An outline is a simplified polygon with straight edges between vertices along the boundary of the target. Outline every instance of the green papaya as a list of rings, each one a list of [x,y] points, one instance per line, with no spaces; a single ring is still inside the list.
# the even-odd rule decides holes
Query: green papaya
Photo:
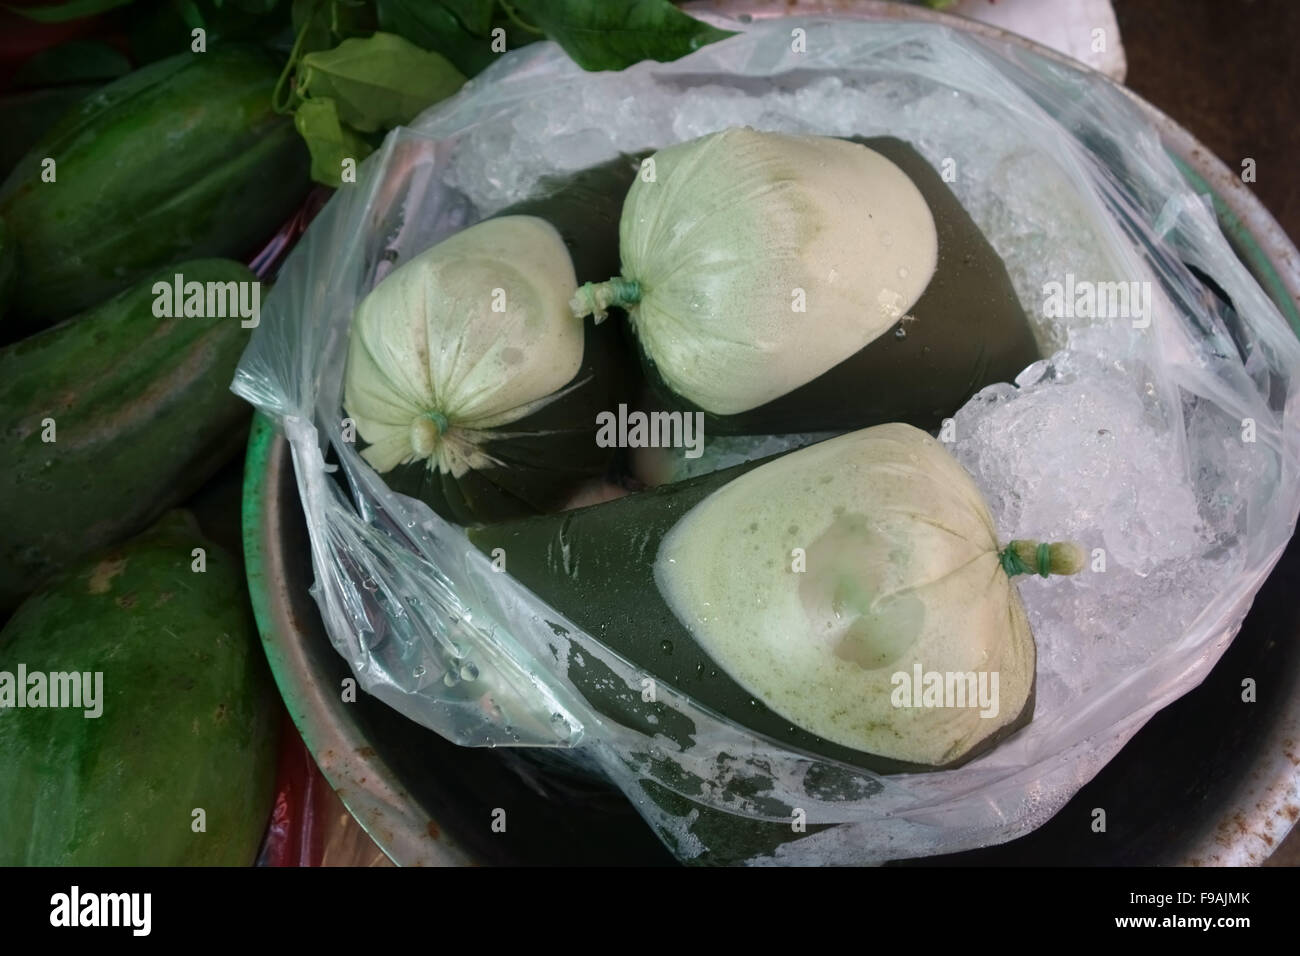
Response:
[[[0,214],[8,221],[17,242],[18,284],[13,320],[34,329],[108,298],[161,266],[178,260],[214,256],[245,258],[264,242],[299,204],[309,185],[307,152],[290,119],[273,112],[270,98],[280,70],[273,56],[253,47],[222,45],[202,54],[184,53],[144,67],[101,88],[64,115],[18,163],[0,188]]]
[[[398,339],[410,330],[389,330],[381,336],[357,327],[369,321],[392,322],[398,316],[372,314],[355,322],[344,410],[357,420],[364,453],[393,490],[422,500],[447,519],[466,525],[557,510],[583,482],[605,475],[617,451],[595,443],[597,413],[614,408],[629,395],[632,377],[618,327],[585,324],[569,344],[576,365],[579,340],[581,361],[568,383],[556,381],[559,396],[516,418],[475,421],[468,413],[457,419],[450,394],[456,384],[470,383],[473,372],[443,368],[441,389],[432,379],[435,370],[407,365],[403,357],[372,358],[387,348],[378,338]],[[636,159],[623,157],[571,177],[545,182],[538,196],[515,205],[426,252],[483,259],[487,246],[470,251],[465,244],[492,224],[544,221],[559,237],[553,248],[561,260],[566,251],[576,283],[617,266],[617,232],[622,196],[637,171]],[[408,310],[415,301],[424,302],[435,324],[445,327],[442,316],[471,309],[499,280],[493,276],[519,275],[518,263],[535,244],[521,245],[484,276],[483,290],[450,291],[452,278],[442,279],[427,293],[438,301],[404,292],[400,307]],[[399,381],[403,398],[409,382],[429,378],[432,391],[417,407],[391,412],[398,397],[391,384]],[[418,455],[422,439],[406,440],[409,418],[416,415],[434,417],[438,423],[427,452]],[[473,403],[482,403],[484,392],[505,392],[528,362],[518,356],[506,380],[474,386]],[[562,304],[573,291],[561,272],[570,265],[558,261],[537,278],[535,286],[554,281]],[[542,340],[516,348],[503,339],[506,352],[529,351],[534,359],[550,346]],[[462,355],[463,343],[474,340],[475,330],[470,323],[454,342],[443,346]],[[380,456],[385,428],[401,451]],[[494,336],[499,335],[501,316],[484,314],[477,323],[491,322]],[[441,327],[420,331],[422,344],[444,335]],[[423,265],[413,261],[404,275],[393,273],[382,282],[397,282]],[[424,344],[408,355],[441,354],[441,349]],[[382,408],[366,400],[378,392],[383,394]],[[513,234],[499,233],[496,243],[512,241]],[[376,304],[372,301],[357,312],[361,317]],[[458,449],[442,458],[439,447]],[[475,370],[486,368],[488,361],[474,361]],[[434,411],[435,396],[447,406]]]
[[[187,514],[175,511],[144,534],[72,568],[25,601],[0,633],[0,856],[0,865],[156,866],[253,864],[269,816],[273,797],[278,707],[248,607],[242,575],[235,559],[202,537]]]
[[[228,260],[200,260],[169,267],[83,315],[0,349],[0,403],[9,418],[0,465],[0,606],[9,607],[44,578],[77,557],[138,532],[170,506],[185,498],[241,448],[251,409],[229,391],[229,385],[250,333],[239,316],[158,318],[155,314],[155,281],[172,287],[177,272],[189,283],[252,283],[255,277],[246,267]]]
[[[617,405],[623,395],[626,365],[612,330],[584,329],[582,366],[572,381],[582,387],[507,425],[481,445],[487,460],[483,467],[472,467],[459,474],[429,467],[427,460],[398,465],[383,474],[384,482],[394,491],[422,500],[444,518],[465,526],[558,510],[577,493],[584,482],[602,477],[609,469],[617,450],[601,448],[594,441],[596,414]]]
[[[766,740],[825,762],[810,764],[802,786],[817,799],[836,802],[866,798],[880,783],[848,767],[889,775],[960,767],[1032,720],[1036,677],[1034,639],[1011,576],[1022,573],[1075,574],[1083,558],[1076,545],[1015,541],[999,547],[989,512],[971,478],[935,439],[909,425],[892,423],[854,432],[794,451],[575,511],[470,529],[469,540],[549,605],[651,678]],[[770,793],[760,773],[723,774],[719,782],[701,779],[653,746],[627,757],[652,769],[640,785],[648,802],[688,823],[701,863],[732,863],[767,854],[797,836],[788,824],[795,809]],[[611,721],[686,752],[697,744],[696,720],[590,654],[568,653],[565,675],[596,710]],[[670,845],[682,835],[649,812],[646,816]],[[748,746],[738,741],[736,755],[720,753],[717,761],[741,760]],[[809,833],[829,824],[808,815]],[[744,803],[758,814],[727,811]],[[559,620],[548,622],[558,635],[567,632]]]
[[[874,164],[859,169],[857,158],[836,159],[846,141],[819,137],[799,138],[734,129],[657,153],[657,180],[633,185],[624,209],[620,238],[623,266],[619,278],[584,289],[573,305],[580,314],[623,306],[631,320],[647,380],[661,408],[703,413],[705,434],[775,434],[852,429],[895,420],[932,430],[982,387],[1012,378],[1041,355],[1001,258],[940,176],[911,145],[892,137],[851,139],[877,154]],[[898,193],[911,190],[914,199],[884,224],[838,207],[839,191],[856,180],[865,205],[891,205]],[[828,183],[816,182],[809,188],[825,206],[816,208],[792,184],[822,175],[811,139],[843,166]],[[844,343],[860,340],[861,315],[875,310],[873,339],[845,356]],[[889,273],[875,276],[876,259],[896,251]],[[888,162],[879,183],[870,179],[882,156]],[[878,298],[865,292],[876,280],[882,284]],[[855,277],[864,288],[845,293]],[[752,157],[762,176],[744,165]]]
[[[988,512],[975,485],[939,442],[907,424],[886,424],[841,436],[792,452],[559,515],[506,522],[468,532],[477,548],[505,559],[506,570],[549,604],[651,676],[738,723],[796,750],[886,774],[944,769],[965,763],[1029,721],[1034,697],[1034,642],[1010,574],[1023,572],[1023,541],[999,548]],[[647,727],[688,747],[689,727],[676,732],[657,704],[641,702],[603,674],[586,684],[571,665],[569,675],[597,708],[622,723]],[[910,700],[914,666],[926,673],[983,673],[980,694],[991,691],[988,706],[964,702],[951,711]],[[1043,545],[1041,572],[1072,573],[1080,566],[1076,548]]]

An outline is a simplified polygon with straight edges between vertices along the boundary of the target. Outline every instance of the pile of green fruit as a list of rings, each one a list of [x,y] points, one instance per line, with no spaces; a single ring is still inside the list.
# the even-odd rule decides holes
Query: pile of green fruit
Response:
[[[0,639],[0,863],[172,864],[253,862],[269,812],[279,718],[247,603],[239,564],[174,508],[241,452],[250,412],[228,389],[251,324],[228,309],[170,308],[174,283],[261,293],[246,262],[300,205],[309,187],[307,152],[289,121],[270,108],[279,66],[272,54],[234,44],[159,60],[82,97],[34,141],[0,185],[5,287],[0,322],[0,405],[7,420],[0,474],[0,604],[13,612]],[[97,717],[35,695],[39,675],[73,674],[103,682]]]
[[[0,406],[6,419],[0,481],[0,704],[0,864],[248,864],[256,853],[269,811],[278,716],[247,602],[239,561],[206,537],[188,514],[174,510],[241,454],[252,411],[228,390],[266,291],[247,265],[302,205],[313,180],[338,187],[390,129],[449,95],[507,51],[545,37],[556,39],[586,69],[618,69],[644,58],[673,59],[727,34],[680,13],[668,0],[547,2],[484,0],[409,3],[397,0],[90,0],[39,5],[20,0],[9,10],[46,30],[74,20],[77,39],[44,48],[21,64],[0,96],[0,177]]]

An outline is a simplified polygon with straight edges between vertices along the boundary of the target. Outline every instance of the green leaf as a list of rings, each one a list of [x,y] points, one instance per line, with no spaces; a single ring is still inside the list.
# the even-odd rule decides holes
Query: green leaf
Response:
[[[134,2],[134,0],[67,0],[64,3],[37,7],[20,7],[5,5],[5,8],[28,19],[44,23],[59,23],[87,18]]]
[[[645,59],[671,61],[732,34],[696,20],[678,10],[667,0],[630,0],[620,3],[611,3],[600,0],[508,0],[501,0],[508,9],[513,9],[520,18],[541,29],[574,59],[585,70],[619,70]]]
[[[386,33],[376,33],[368,39],[347,39],[333,49],[309,54],[302,59],[298,75],[300,92],[309,97],[329,97],[335,100],[340,121],[362,132],[372,132],[407,123],[427,107],[449,96],[462,86],[466,78],[440,54],[423,50],[401,37]]]
[[[377,0],[376,4],[380,29],[403,37],[425,50],[442,54],[467,76],[476,75],[496,60],[498,55],[492,51],[490,38],[472,34],[444,4],[430,0]]]
[[[353,130],[341,124],[335,102],[328,97],[316,97],[303,102],[294,114],[295,127],[306,142],[311,156],[311,177],[316,181],[332,187],[340,187],[343,161],[350,158],[358,163],[372,151],[372,147]]]
[[[469,33],[479,36],[487,36],[492,26],[494,9],[496,0],[442,0],[441,5],[446,7]]]
[[[81,83],[97,81],[106,82],[130,72],[130,63],[126,56],[106,43],[90,40],[71,40],[41,51],[27,59],[13,76],[12,85],[16,88],[32,88],[74,83]]]

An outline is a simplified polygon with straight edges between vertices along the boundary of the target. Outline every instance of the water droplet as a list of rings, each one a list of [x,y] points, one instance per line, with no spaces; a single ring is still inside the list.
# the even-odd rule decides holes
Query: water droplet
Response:
[[[459,672],[460,679],[469,682],[476,680],[479,675],[479,670],[472,662],[466,661],[461,666]]]
[[[666,655],[670,655],[673,651],[673,645],[671,641],[667,640],[662,640],[660,646],[660,651]]]
[[[899,339],[903,339],[907,336],[906,329],[901,325],[899,325],[894,333],[895,338]]]
[[[450,670],[448,670],[444,675],[443,680],[444,684],[449,687],[455,687],[460,681],[460,679],[456,673]]]
[[[372,592],[378,590],[378,585],[373,577],[366,577],[361,583],[362,588]]]
[[[417,665],[414,669],[412,673],[415,678],[420,678],[424,676],[426,672],[426,668],[422,665]]]

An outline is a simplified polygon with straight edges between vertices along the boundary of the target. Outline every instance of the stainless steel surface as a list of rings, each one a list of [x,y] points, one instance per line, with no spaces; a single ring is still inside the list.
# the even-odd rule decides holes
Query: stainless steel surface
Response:
[[[250,588],[268,658],[289,712],[321,770],[346,807],[390,858],[403,865],[468,865],[475,861],[421,809],[420,803],[402,786],[402,775],[373,747],[367,727],[358,719],[358,704],[345,700],[345,681],[350,676],[345,662],[330,645],[309,589],[313,582],[304,521],[300,507],[288,443],[281,436],[271,436],[268,421],[259,417],[255,422],[245,487],[245,548]]]

